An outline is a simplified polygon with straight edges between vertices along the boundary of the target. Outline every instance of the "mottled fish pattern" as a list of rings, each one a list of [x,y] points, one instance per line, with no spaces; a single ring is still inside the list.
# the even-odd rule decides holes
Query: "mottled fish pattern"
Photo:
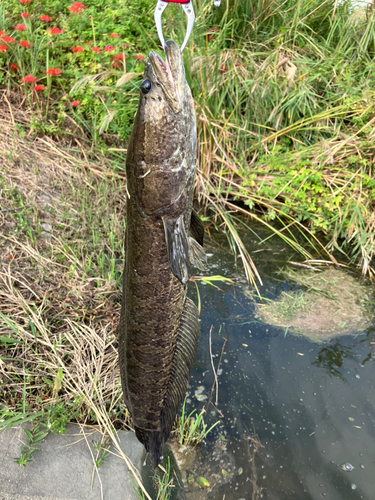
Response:
[[[196,165],[196,123],[194,103],[186,78],[180,50],[176,42],[168,41],[165,47],[166,62],[155,52],[151,52],[146,62],[138,109],[128,147],[126,164],[127,188],[125,251],[125,265],[123,277],[123,294],[120,323],[118,328],[120,369],[125,402],[133,420],[137,437],[144,445],[150,454],[152,466],[156,467],[161,459],[162,445],[168,438],[177,412],[186,392],[191,364],[195,360],[199,330],[197,307],[186,295],[186,284],[190,276],[190,261],[195,259],[195,265],[205,258],[201,245],[203,241],[203,225],[192,207]]]

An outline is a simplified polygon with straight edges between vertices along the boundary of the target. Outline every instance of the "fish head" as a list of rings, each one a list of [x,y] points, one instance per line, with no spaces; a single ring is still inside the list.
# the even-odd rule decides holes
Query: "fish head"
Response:
[[[135,198],[141,210],[148,215],[156,213],[174,218],[174,212],[180,214],[188,199],[192,198],[192,187],[194,180],[196,161],[196,122],[194,101],[186,77],[180,48],[175,42],[168,40],[165,45],[165,61],[155,52],[151,52],[146,60],[144,76],[141,86],[139,106],[127,152],[127,174],[129,195]]]
[[[170,107],[173,113],[179,113],[186,105],[190,106],[195,104],[189,101],[192,100],[190,90],[186,82],[185,73],[181,52],[179,47],[174,41],[170,40],[165,43],[165,62],[160,55],[153,51],[149,55],[145,64],[144,79],[141,85],[141,92],[145,101],[155,101],[159,103],[164,102],[165,105]],[[159,108],[158,104],[155,108]]]

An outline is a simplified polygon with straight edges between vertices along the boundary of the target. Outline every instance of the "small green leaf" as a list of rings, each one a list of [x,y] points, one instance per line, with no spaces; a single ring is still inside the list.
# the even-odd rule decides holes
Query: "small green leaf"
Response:
[[[241,466],[238,470],[238,475],[241,475],[243,473],[243,469]]]
[[[352,417],[348,417],[349,421],[353,422],[355,419]]]
[[[210,485],[208,481],[203,477],[198,477],[197,476],[196,481],[200,486],[206,487],[209,487]]]

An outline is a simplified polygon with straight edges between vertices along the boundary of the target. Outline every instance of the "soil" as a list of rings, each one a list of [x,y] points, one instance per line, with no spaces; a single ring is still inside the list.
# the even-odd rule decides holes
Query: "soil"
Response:
[[[257,314],[262,321],[276,327],[283,328],[288,333],[306,337],[315,342],[323,342],[339,336],[357,334],[370,326],[372,317],[368,309],[370,298],[370,288],[348,273],[340,269],[330,268],[320,272],[292,271],[284,272],[285,277],[301,286],[301,290],[284,292],[279,297],[264,304],[257,304]]]

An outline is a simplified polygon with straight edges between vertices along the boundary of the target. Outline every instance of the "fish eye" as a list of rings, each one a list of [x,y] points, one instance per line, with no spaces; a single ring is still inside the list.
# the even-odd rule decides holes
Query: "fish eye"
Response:
[[[141,85],[141,90],[143,94],[147,94],[151,89],[151,87],[152,85],[150,80],[146,79],[145,81],[144,79]]]

